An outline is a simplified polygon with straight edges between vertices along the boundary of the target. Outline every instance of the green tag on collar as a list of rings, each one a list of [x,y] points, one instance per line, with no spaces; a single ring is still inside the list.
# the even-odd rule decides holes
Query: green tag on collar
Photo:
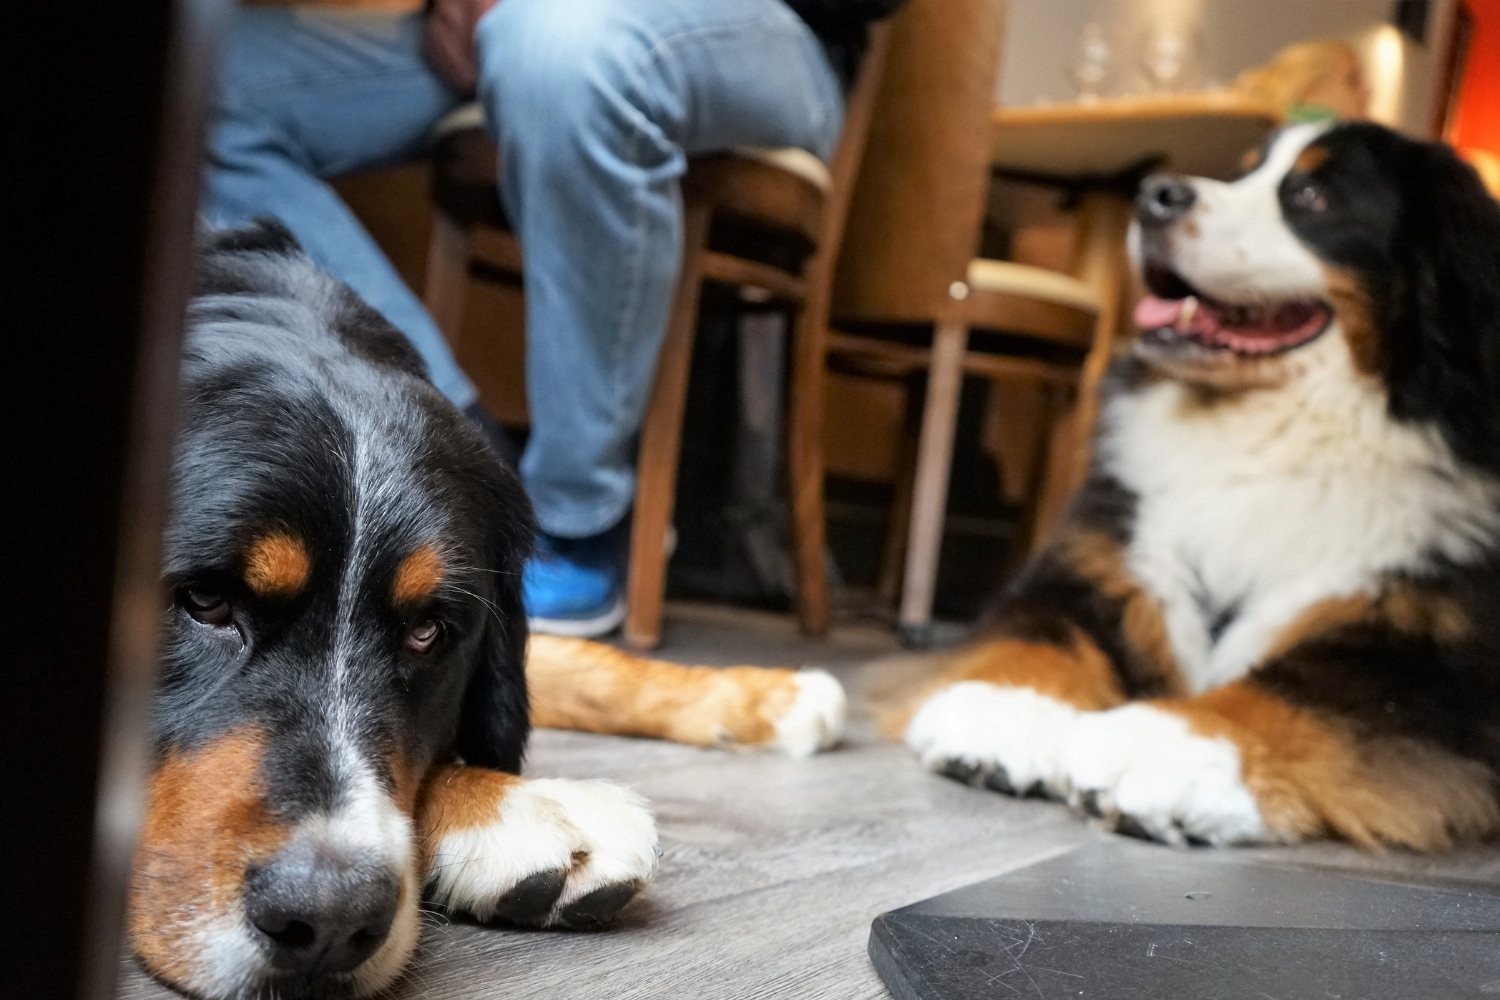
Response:
[[[1299,103],[1288,109],[1286,118],[1289,123],[1324,122],[1336,120],[1338,116],[1334,110],[1325,105],[1314,103]]]

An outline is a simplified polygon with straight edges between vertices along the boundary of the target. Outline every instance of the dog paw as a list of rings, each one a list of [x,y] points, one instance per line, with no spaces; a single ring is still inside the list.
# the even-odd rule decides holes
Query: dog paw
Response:
[[[846,697],[843,687],[832,675],[823,670],[809,669],[791,673],[792,694],[790,702],[773,720],[774,735],[772,746],[789,756],[804,757],[834,747],[842,737],[846,714]]]
[[[1061,797],[1066,791],[1061,755],[1082,713],[1070,705],[1026,688],[1001,686],[977,681],[964,681],[942,689],[923,703],[905,728],[904,740],[928,769],[965,783],[1015,795]]]
[[[678,737],[684,742],[742,751],[776,750],[793,757],[804,757],[835,746],[842,737],[846,713],[846,695],[841,685],[830,673],[816,669],[799,670],[755,667],[731,667],[723,668],[696,668],[703,687],[683,714],[684,727],[678,730]]]
[[[480,919],[528,926],[588,929],[606,926],[654,875],[659,852],[655,821],[644,799],[627,788],[610,782],[542,779],[517,781],[489,811],[472,823],[448,824],[434,834],[427,874],[427,890],[432,901]]]
[[[1069,803],[1119,833],[1178,846],[1193,844],[1218,845],[1247,844],[1277,840],[1265,824],[1255,796],[1243,779],[1239,748],[1228,739],[1198,736],[1181,717],[1148,705],[1132,705],[1081,718],[1063,757]]]

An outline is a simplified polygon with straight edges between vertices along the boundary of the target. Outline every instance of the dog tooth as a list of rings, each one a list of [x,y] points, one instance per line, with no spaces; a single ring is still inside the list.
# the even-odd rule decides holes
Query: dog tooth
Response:
[[[1175,326],[1181,332],[1188,331],[1199,307],[1199,303],[1196,297],[1188,296],[1182,300],[1182,305]]]

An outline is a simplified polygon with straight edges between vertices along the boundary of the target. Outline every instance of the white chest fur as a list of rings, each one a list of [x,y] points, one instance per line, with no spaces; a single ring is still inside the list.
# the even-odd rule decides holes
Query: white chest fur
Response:
[[[1202,406],[1179,382],[1161,382],[1110,401],[1101,446],[1110,469],[1139,499],[1128,559],[1132,571],[1162,602],[1173,649],[1195,691],[1232,681],[1254,666],[1280,631],[1302,611],[1320,600],[1372,590],[1382,574],[1424,568],[1436,555],[1466,562],[1500,539],[1500,483],[1462,467],[1433,431],[1392,423],[1379,385],[1350,371],[1339,355],[1342,338],[1327,335],[1308,349],[1303,375],[1282,388],[1249,393],[1234,401]],[[1214,637],[1214,620],[1225,611],[1228,625]]]

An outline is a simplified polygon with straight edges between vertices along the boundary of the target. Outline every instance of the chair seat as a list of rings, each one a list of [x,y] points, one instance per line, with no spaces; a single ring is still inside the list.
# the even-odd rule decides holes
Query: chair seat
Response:
[[[693,157],[687,181],[725,213],[753,223],[797,233],[809,242],[816,239],[823,204],[833,184],[829,168],[811,152],[796,148],[741,148]],[[509,228],[496,188],[498,151],[486,132],[483,108],[476,102],[469,102],[444,115],[429,132],[433,166],[433,199],[442,211],[461,224]]]
[[[969,353],[1033,356],[1056,362],[1067,356],[1075,366],[1079,354],[1091,348],[1101,304],[1099,295],[1090,285],[1068,274],[1025,264],[989,259],[975,259],[968,268],[962,318],[970,328]],[[836,329],[868,339],[865,343],[835,335],[830,344],[835,351],[871,355],[870,344],[882,341],[904,341],[909,349],[928,343],[936,320],[933,316],[841,314],[833,318]],[[922,358],[921,352],[903,355],[901,369],[910,370],[911,361]]]
[[[478,129],[483,130],[485,126],[485,115],[482,105],[476,101],[470,101],[455,108],[439,119],[429,132],[429,146],[433,146],[454,133]]]
[[[1090,285],[1068,274],[1021,263],[989,259],[975,259],[967,270],[968,295],[964,303],[967,319],[973,330],[1022,335],[1038,341],[1085,352],[1093,342],[1095,324],[1102,308],[1099,294]]]
[[[775,148],[763,148],[741,147],[730,150],[729,155],[737,159],[753,161],[796,177],[817,189],[826,196],[832,190],[833,180],[830,170],[816,155],[797,147]]]
[[[1101,304],[1097,292],[1082,280],[1061,272],[1021,263],[982,258],[971,261],[966,275],[971,292],[1031,298],[1093,314],[1099,311]]]

